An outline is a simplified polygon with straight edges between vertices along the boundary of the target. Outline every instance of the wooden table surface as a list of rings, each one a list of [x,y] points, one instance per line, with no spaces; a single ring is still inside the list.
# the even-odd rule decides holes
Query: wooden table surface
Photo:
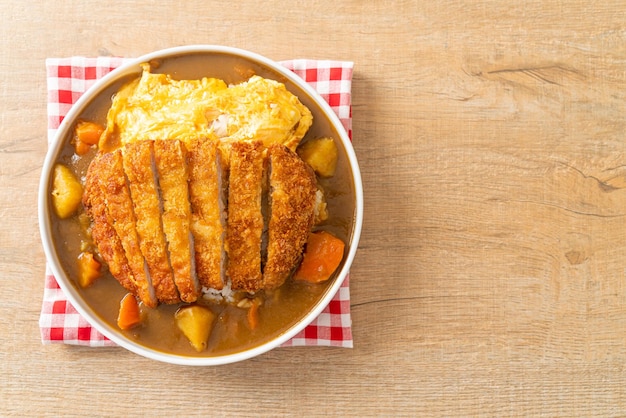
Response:
[[[0,1],[0,183],[1,187],[0,298],[0,415],[33,416],[167,416],[175,415],[411,416],[619,416],[626,411],[626,2],[566,1],[247,1],[31,1]],[[192,368],[156,363],[117,348],[96,349],[41,345],[38,326],[45,262],[37,227],[36,192],[46,148],[45,57],[113,55],[131,57],[166,47],[199,43],[231,45],[257,52],[273,59],[303,58],[354,60],[353,107],[354,142],[364,180],[365,218],[361,243],[352,270],[351,287],[354,348],[281,348],[240,364],[208,368]]]

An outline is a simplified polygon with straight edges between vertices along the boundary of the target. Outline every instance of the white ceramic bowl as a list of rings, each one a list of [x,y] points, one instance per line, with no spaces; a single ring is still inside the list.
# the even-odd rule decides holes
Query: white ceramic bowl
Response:
[[[54,275],[69,301],[96,329],[120,346],[148,358],[174,364],[203,366],[225,364],[245,360],[266,352],[283,344],[302,330],[321,313],[336,293],[347,275],[358,245],[362,224],[363,208],[362,185],[357,160],[350,141],[338,118],[322,97],[300,78],[280,65],[255,53],[230,47],[205,45],[194,45],[167,49],[147,54],[123,65],[99,80],[78,100],[65,117],[47,154],[43,168],[39,190],[39,217],[40,231],[47,260]],[[282,82],[309,107],[316,117],[313,129],[316,123],[330,124],[326,128],[332,130],[339,148],[349,163],[352,185],[346,185],[354,194],[354,212],[346,257],[334,281],[308,314],[276,338],[256,347],[232,354],[210,357],[169,354],[138,344],[127,337],[116,328],[100,318],[88,304],[62,266],[52,232],[55,220],[51,208],[51,179],[53,168],[63,149],[71,138],[73,127],[77,120],[99,96],[106,95],[108,100],[112,91],[116,91],[124,80],[141,74],[140,64],[157,60],[169,68],[164,71],[182,78],[195,78],[204,76],[224,78],[229,83],[241,77],[242,69],[249,68],[261,76]],[[189,74],[189,67],[178,69],[176,62],[181,59],[198,59],[198,63],[211,62],[211,74],[203,74],[206,69],[191,67],[201,74]]]

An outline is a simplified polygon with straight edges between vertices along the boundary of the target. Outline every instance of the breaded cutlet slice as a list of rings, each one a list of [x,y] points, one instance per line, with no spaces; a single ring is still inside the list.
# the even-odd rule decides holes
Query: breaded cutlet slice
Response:
[[[181,300],[185,302],[195,302],[200,294],[200,288],[195,272],[193,249],[193,240],[190,229],[191,214],[188,187],[188,181],[189,177],[187,159],[187,151],[182,142],[178,140],[155,140],[154,145],[154,154],[163,208],[162,215],[162,222],[167,242],[171,266],[174,274],[174,278]]]
[[[180,302],[172,270],[169,263],[166,240],[161,223],[160,199],[157,184],[157,179],[153,153],[153,141],[146,140],[133,142],[126,145],[123,152],[124,169],[128,179],[136,220],[136,228],[140,241],[140,248],[147,264],[157,299],[162,303],[171,304]]]
[[[224,244],[225,230],[225,196],[223,183],[225,175],[217,142],[207,139],[200,139],[193,142],[189,147],[189,188],[191,207],[191,230],[194,237],[195,263],[198,280],[202,286],[219,290],[224,287],[225,263]]]
[[[107,210],[105,198],[101,192],[102,172],[102,154],[98,153],[94,158],[90,164],[86,176],[83,198],[83,205],[86,212],[92,220],[91,229],[92,238],[98,249],[100,255],[107,264],[110,272],[114,277],[125,289],[134,294],[137,294],[137,288],[134,283],[134,279],[120,239],[112,225],[112,221],[109,217]]]
[[[136,295],[149,307],[156,307],[158,303],[144,257],[141,252],[136,227],[136,222],[131,197],[123,167],[123,159],[121,149],[102,155],[100,170],[102,180],[100,184],[110,219],[114,229],[119,237],[134,278],[134,284],[137,289]]]
[[[314,211],[317,187],[315,175],[313,171],[297,154],[281,144],[276,144],[268,147],[269,181],[269,210],[267,258],[263,273],[263,289],[273,289],[281,286],[294,269],[300,257],[314,222]]]
[[[243,290],[253,293],[261,289],[262,284],[261,263],[261,239],[264,223],[261,208],[263,171],[264,167],[263,144],[258,141],[253,142],[236,142],[232,144],[230,154],[230,164],[226,245],[228,260],[227,271],[232,283],[232,290]]]

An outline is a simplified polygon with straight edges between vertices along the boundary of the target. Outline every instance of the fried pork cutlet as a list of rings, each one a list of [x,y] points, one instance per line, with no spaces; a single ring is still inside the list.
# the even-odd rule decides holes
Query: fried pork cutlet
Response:
[[[223,181],[223,171],[220,151],[216,142],[208,140],[196,140],[189,148],[189,188],[191,207],[191,229],[194,237],[195,263],[198,280],[202,286],[219,290],[224,287],[225,261],[224,247],[225,227],[225,201]]]
[[[264,223],[261,209],[262,183],[264,167],[263,144],[258,142],[237,142],[232,144],[230,156],[230,166],[228,200],[228,215],[226,248],[228,256],[228,275],[232,281],[232,290],[244,290],[250,292],[256,292],[262,287],[261,261],[261,239]]]
[[[153,154],[153,141],[139,141],[125,145],[123,156],[124,168],[128,181],[136,219],[136,228],[140,241],[140,249],[146,261],[158,302],[170,304],[181,302],[175,285],[173,273],[169,263],[166,240],[161,223],[160,197],[158,192],[156,171]]]
[[[133,294],[137,294],[137,288],[127,259],[121,241],[114,228],[108,214],[104,195],[100,192],[102,179],[103,154],[98,154],[94,159],[90,165],[86,176],[83,203],[86,212],[93,220],[91,232],[93,240],[96,244],[101,257],[107,264],[110,272],[119,282],[123,287]]]
[[[98,153],[88,169],[83,200],[86,211],[92,219],[92,237],[111,272],[120,283],[148,306],[154,307],[159,303],[194,302],[200,297],[201,287],[222,290],[229,280],[232,290],[252,293],[281,286],[297,266],[314,222],[317,190],[316,179],[312,169],[293,151],[281,144],[266,146],[260,141],[230,142],[227,157],[216,141],[196,140],[187,145],[178,140],[145,140],[127,144],[125,148],[108,153]]]
[[[315,175],[310,167],[300,159],[298,155],[283,145],[277,144],[269,147],[268,151],[269,167],[269,210],[267,258],[263,274],[263,289],[272,289],[281,286],[294,269],[301,255],[314,221],[314,211],[317,189]]]
[[[140,251],[139,238],[136,228],[136,224],[130,192],[125,179],[121,150],[117,150],[111,153],[103,154],[100,167],[101,180],[100,185],[105,201],[111,223],[120,239],[134,279],[134,284],[138,290],[136,294],[148,307],[156,307],[158,304],[145,259]]]
[[[171,264],[174,274],[174,280],[179,292],[181,300],[185,302],[195,302],[199,296],[200,288],[195,272],[193,249],[193,239],[191,235],[190,226],[191,215],[189,199],[188,184],[189,177],[187,159],[187,151],[182,142],[178,140],[156,140],[154,144],[154,153],[163,207],[162,218],[163,229],[167,240]]]

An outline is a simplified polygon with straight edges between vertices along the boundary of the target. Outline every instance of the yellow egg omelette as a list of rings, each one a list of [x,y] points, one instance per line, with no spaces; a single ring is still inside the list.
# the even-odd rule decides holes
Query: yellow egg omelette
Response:
[[[200,138],[215,139],[227,144],[234,141],[259,140],[267,146],[280,142],[294,151],[312,124],[312,113],[282,83],[254,75],[244,82],[230,86],[220,79],[207,77],[197,80],[174,80],[169,75],[151,73],[149,65],[144,63],[141,76],[123,86],[113,98],[111,107],[108,112],[106,128],[100,139],[99,148],[103,151],[110,151],[135,141],[150,139],[177,139],[187,142]]]

